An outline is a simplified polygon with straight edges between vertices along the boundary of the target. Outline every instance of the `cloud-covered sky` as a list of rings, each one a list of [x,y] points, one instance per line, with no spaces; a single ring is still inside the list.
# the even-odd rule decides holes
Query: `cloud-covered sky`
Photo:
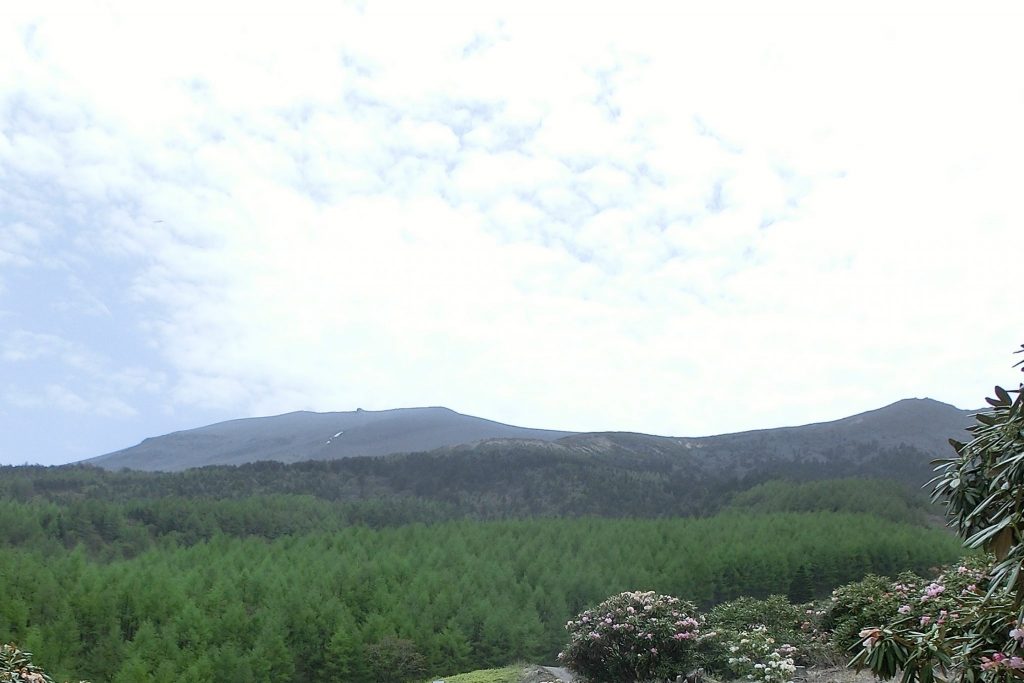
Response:
[[[291,14],[261,12],[258,4],[176,3],[150,14],[134,2],[30,4],[0,21],[0,463],[64,463],[132,445],[149,436],[237,417],[303,410],[329,411],[435,405],[519,425],[574,430],[627,430],[693,436],[834,419],[916,395],[976,407],[995,383],[1015,384],[1012,352],[1024,339],[1019,277],[1024,249],[1024,18],[994,3],[953,6],[844,3],[850,11],[822,11],[819,3],[779,4],[769,13],[737,3],[368,3],[290,3]]]

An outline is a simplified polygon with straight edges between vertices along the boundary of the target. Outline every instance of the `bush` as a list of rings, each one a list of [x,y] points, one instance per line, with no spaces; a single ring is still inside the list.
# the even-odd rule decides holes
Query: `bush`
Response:
[[[860,629],[852,649],[859,648],[852,664],[859,667],[867,666],[881,678],[890,678],[903,671],[905,680],[932,681],[935,670],[963,669],[962,655],[973,649],[978,652],[977,675],[994,668],[1024,668],[1024,660],[1016,656],[1020,644],[1012,634],[1015,624],[1011,599],[1005,594],[986,595],[994,559],[990,556],[970,557],[945,569],[930,581],[922,581],[917,591],[901,592],[895,614],[886,619]]]
[[[44,671],[32,663],[32,652],[20,650],[15,644],[2,644],[0,648],[0,683],[54,683],[52,678]],[[84,680],[79,683],[88,683]]]
[[[861,641],[859,634],[862,629],[882,623],[886,623],[899,617],[899,608],[914,596],[920,593],[926,582],[920,577],[908,571],[899,575],[895,581],[888,577],[869,575],[860,581],[844,585],[834,590],[822,620],[822,628],[831,632],[831,642],[840,655],[844,654]]]
[[[902,683],[933,683],[937,672],[947,679],[955,678],[969,683],[1020,681],[1024,676],[1024,480],[1024,384],[1013,390],[995,389],[995,397],[987,399],[991,409],[975,415],[976,423],[969,430],[974,438],[967,444],[951,441],[957,456],[940,461],[932,499],[946,501],[947,515],[968,547],[988,551],[994,558],[983,570],[963,564],[927,585],[917,597],[897,607],[897,619],[884,619],[860,631],[861,647],[852,663],[859,668],[868,667],[878,678],[889,679],[902,672]]]
[[[787,683],[792,680],[796,669],[793,657],[797,649],[788,643],[777,644],[775,639],[769,634],[767,627],[762,625],[740,631],[727,641],[730,655],[727,661],[727,669],[734,677],[766,683]]]
[[[364,659],[371,678],[376,683],[403,683],[404,681],[415,680],[425,675],[426,671],[425,661],[423,657],[418,651],[414,642],[409,640],[387,637],[380,641],[364,648]]]
[[[736,646],[754,630],[763,627],[765,634],[776,643],[790,646],[794,650],[784,655],[800,664],[830,664],[835,660],[826,638],[818,630],[821,611],[812,604],[794,605],[784,596],[775,595],[762,599],[745,597],[717,605],[707,615],[707,625],[719,634],[717,646],[712,650],[713,654],[708,667],[716,671],[733,672],[727,661],[737,655],[728,648]]]
[[[704,634],[703,621],[697,614],[694,606],[677,598],[648,592],[625,592],[608,599],[593,609],[585,611],[566,624],[571,640],[558,660],[586,681],[626,683],[674,678],[681,674],[687,674],[702,662],[702,643],[713,633]]]
[[[707,622],[709,626],[720,632],[725,630],[734,631],[744,630],[756,626],[764,626],[774,639],[782,641],[795,642],[804,638],[800,627],[806,620],[805,608],[792,604],[785,596],[773,595],[763,599],[743,597],[717,605],[707,613]]]

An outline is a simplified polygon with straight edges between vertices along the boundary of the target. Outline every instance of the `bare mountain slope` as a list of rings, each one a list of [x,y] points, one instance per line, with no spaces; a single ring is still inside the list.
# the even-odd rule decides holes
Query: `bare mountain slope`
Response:
[[[566,436],[571,432],[522,428],[462,414],[440,407],[324,413],[297,412],[274,416],[234,420],[146,439],[138,445],[85,461],[109,469],[121,469],[173,471],[214,464],[227,465],[266,460],[293,462],[308,460],[328,460],[356,456],[374,456],[394,453],[427,451],[442,447],[496,438],[527,439],[549,441]]]
[[[511,456],[545,460],[570,458],[584,463],[593,457],[611,459],[623,466],[671,470],[695,478],[759,479],[770,473],[803,479],[866,473],[922,483],[930,476],[929,460],[949,454],[948,437],[963,438],[972,412],[929,399],[907,399],[879,409],[830,422],[696,438],[657,436],[626,432],[575,433],[517,427],[461,414],[441,407],[333,413],[296,412],[277,416],[236,420],[151,438],[136,446],[86,461],[105,468],[173,471],[208,465],[230,465],[269,460],[286,462],[436,451],[482,458]]]
[[[902,400],[882,408],[829,422],[694,438],[664,437],[624,432],[583,433],[565,437],[553,442],[574,452],[641,459],[645,458],[687,463],[694,476],[726,474],[729,478],[759,478],[767,472],[803,479],[825,477],[871,475],[921,483],[930,478],[931,460],[952,454],[948,438],[965,439],[975,411],[959,409],[954,406],[927,398]]]

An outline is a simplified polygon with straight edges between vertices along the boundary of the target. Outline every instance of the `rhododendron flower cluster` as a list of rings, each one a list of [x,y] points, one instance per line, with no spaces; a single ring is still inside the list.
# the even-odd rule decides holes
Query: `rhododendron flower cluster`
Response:
[[[945,591],[945,586],[936,582],[931,582],[925,589],[924,593],[919,600],[923,603],[936,598]]]
[[[788,644],[776,645],[775,640],[769,635],[766,626],[758,626],[735,635],[727,648],[731,655],[727,662],[732,675],[752,681],[767,683],[787,683],[792,680],[796,670],[794,658],[797,649]]]
[[[859,634],[859,637],[864,639],[862,643],[862,646],[869,649],[872,647],[881,639],[883,634],[881,629],[877,628],[862,629]]]
[[[1000,668],[1013,669],[1024,669],[1024,660],[1019,656],[1008,656],[1001,652],[996,652],[991,657],[982,656],[980,668],[984,671],[996,670]]]

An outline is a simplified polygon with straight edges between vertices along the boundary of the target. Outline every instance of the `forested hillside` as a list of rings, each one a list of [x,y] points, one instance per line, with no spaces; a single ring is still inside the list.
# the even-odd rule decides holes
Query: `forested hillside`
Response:
[[[911,489],[894,481],[847,478],[800,483],[788,481],[772,480],[735,494],[729,501],[729,509],[758,513],[781,512],[843,511],[873,515],[893,521],[926,524],[930,519],[936,521],[940,519],[941,508],[935,506],[923,491]]]
[[[0,605],[0,640],[14,640],[36,653],[37,661],[61,675],[128,683],[143,681],[360,681],[364,649],[392,638],[411,641],[435,674],[524,660],[551,661],[564,640],[566,619],[604,596],[638,586],[682,596],[706,605],[741,595],[763,596],[777,591],[805,598],[866,574],[932,566],[956,557],[960,545],[948,534],[865,515],[814,512],[755,515],[725,514],[708,519],[460,521],[379,529],[358,526],[288,535],[273,540],[219,534],[194,544],[170,535],[130,558],[116,545],[66,550],[33,538],[11,539],[0,555],[0,578],[5,599]]]
[[[574,516],[587,515],[651,517],[681,515],[706,515],[720,508],[729,495],[774,478],[801,481],[853,476],[892,479],[917,489],[931,477],[930,460],[938,455],[907,446],[836,447],[827,460],[774,459],[757,455],[741,462],[737,471],[725,468],[709,453],[699,449],[661,452],[646,448],[640,452],[623,448],[597,452],[527,442],[495,441],[468,448],[412,454],[293,463],[261,462],[236,466],[216,466],[169,473],[123,471],[113,472],[86,466],[0,468],[0,496],[14,500],[43,500],[66,503],[93,500],[99,504],[156,499],[241,499],[256,495],[307,495],[330,502],[375,501],[384,498],[401,498],[402,505],[389,505],[383,514],[399,522],[468,516],[483,519],[528,515]]]
[[[698,457],[681,460],[671,454],[545,450],[504,441],[468,450],[289,464],[268,462],[167,473],[104,470],[89,466],[3,468],[0,472],[0,636],[35,652],[36,661],[60,676],[106,681],[373,681],[390,647],[423,658],[427,673],[436,674],[506,664],[517,659],[552,662],[565,637],[564,622],[583,608],[619,591],[650,588],[708,606],[737,596],[782,593],[803,601],[868,573],[926,569],[958,557],[960,544],[934,521],[934,511],[915,488],[899,482],[862,479],[797,481],[766,479],[786,466],[739,478],[701,468]],[[696,479],[688,465],[708,476]]]

